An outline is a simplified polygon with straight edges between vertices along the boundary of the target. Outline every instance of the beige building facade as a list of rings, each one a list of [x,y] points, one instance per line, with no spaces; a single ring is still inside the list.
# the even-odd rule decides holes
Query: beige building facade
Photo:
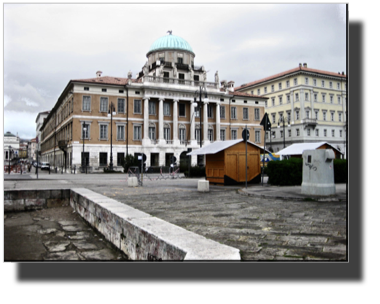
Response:
[[[188,159],[187,152],[217,141],[241,138],[243,129],[247,126],[251,135],[250,140],[259,145],[264,144],[264,134],[260,122],[263,116],[266,97],[248,94],[234,91],[234,82],[220,81],[217,71],[210,81],[204,66],[194,65],[195,54],[189,44],[183,38],[169,34],[154,41],[147,54],[147,61],[134,79],[129,71],[128,78],[103,76],[101,71],[96,72],[96,77],[86,79],[70,80],[41,127],[41,142],[42,160],[50,162],[52,166],[68,168],[75,166],[87,165],[90,171],[95,172],[111,165],[111,145],[113,167],[121,171],[122,159],[128,154],[144,153],[147,159],[146,166],[169,166],[171,156],[176,156],[177,162]],[[205,164],[202,157],[193,156],[190,162],[194,165]]]
[[[335,73],[309,68],[306,63],[300,63],[298,67],[287,71],[239,86],[236,91],[259,95],[268,98],[265,105],[265,110],[268,114],[272,125],[271,133],[267,132],[267,148],[271,147],[274,153],[284,148],[284,138],[286,147],[295,143],[328,141],[340,151],[346,155],[346,130],[347,122],[346,118],[347,108],[347,76],[342,72]]]

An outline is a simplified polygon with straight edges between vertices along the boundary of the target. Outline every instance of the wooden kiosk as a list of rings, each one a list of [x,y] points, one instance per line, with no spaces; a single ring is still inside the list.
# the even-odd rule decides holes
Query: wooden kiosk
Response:
[[[199,149],[192,151],[186,155],[205,155],[206,159],[206,180],[208,180],[210,184],[220,184],[227,185],[241,183],[246,181],[246,145],[244,139],[240,139],[234,140],[216,142]],[[250,183],[259,183],[260,181],[261,172],[260,153],[264,152],[263,148],[249,141],[247,143],[247,181]]]

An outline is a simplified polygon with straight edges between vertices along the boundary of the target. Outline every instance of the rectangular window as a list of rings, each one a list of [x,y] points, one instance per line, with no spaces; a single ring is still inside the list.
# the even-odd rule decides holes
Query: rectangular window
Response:
[[[318,138],[319,134],[319,129],[316,129],[315,132],[315,134]]]
[[[289,105],[290,101],[290,97],[291,96],[287,95],[287,102]]]
[[[179,116],[181,117],[185,117],[186,115],[185,108],[185,104],[181,103],[179,105]]]
[[[337,97],[338,101],[338,104],[341,104],[341,97],[339,96]]]
[[[267,87],[264,87],[264,93],[267,93]]]
[[[308,101],[309,100],[308,95],[308,93],[305,93],[305,101]]]
[[[332,137],[335,137],[335,130],[331,130]]]
[[[275,106],[275,98],[270,99],[272,100],[272,106]]]
[[[340,89],[340,83],[337,83],[337,89]]]
[[[185,143],[186,139],[186,129],[182,128],[181,128],[179,130],[179,137],[181,144]]]
[[[325,87],[325,81],[323,79],[321,82],[321,86],[324,87]]]
[[[290,124],[291,118],[291,112],[287,112],[287,118],[288,124]]]
[[[315,111],[315,119],[318,120],[318,111]]]
[[[117,109],[118,113],[125,113],[125,99],[121,98],[118,98],[117,105]]]
[[[149,101],[149,115],[156,115],[156,105],[154,101]]]
[[[330,95],[330,103],[333,103],[333,95]]]
[[[323,121],[326,121],[326,112],[323,112]]]
[[[100,112],[107,112],[108,110],[108,97],[100,97]]]
[[[297,78],[295,78],[294,81],[294,85],[297,85]]]
[[[308,84],[309,83],[308,79],[309,80],[306,76],[305,80],[305,84]]]
[[[314,94],[314,101],[317,102],[317,94]]]
[[[108,125],[100,125],[100,139],[103,140],[107,140],[108,138]]]
[[[316,86],[317,86],[317,80],[315,79],[313,79],[313,85]]]
[[[106,88],[102,88],[102,92],[107,92],[107,89]]]
[[[274,92],[274,85],[271,85],[271,92]]]
[[[288,79],[286,82],[286,87],[289,88],[290,87],[290,83]]]
[[[282,105],[282,96],[279,96],[279,104]]]
[[[166,78],[169,78],[169,72],[164,72],[163,78],[164,76],[164,82],[168,83],[169,81],[170,80]]]
[[[272,114],[272,123],[275,123],[276,121],[276,114]]]
[[[331,113],[331,121],[334,121],[334,113]]]
[[[134,114],[142,114],[141,100],[134,100]]]
[[[237,139],[237,130],[231,130],[231,139],[233,140]]]
[[[249,119],[248,116],[248,108],[243,108],[243,120],[248,120]]]
[[[105,152],[100,152],[99,155],[99,166],[107,166],[107,153]]]
[[[309,111],[306,111],[306,118],[309,119],[310,118],[309,115]]]
[[[342,120],[342,115],[340,112],[338,115],[339,122],[343,121]]]
[[[117,166],[123,166],[124,164],[124,153],[120,152],[122,153],[118,152],[120,153],[117,153]]]
[[[141,131],[142,131],[142,127],[140,126],[134,126],[134,138],[132,139],[137,140],[141,140],[142,136]]]
[[[84,91],[89,91],[89,87],[84,87]]]
[[[300,130],[298,129],[296,129],[296,136],[300,136]]]
[[[331,90],[333,87],[333,83],[331,82],[329,82],[329,86]]]
[[[178,57],[177,60],[178,63],[182,64],[183,62],[183,58]]]
[[[296,111],[296,120],[299,120],[299,111]]]
[[[280,83],[278,85],[280,91],[282,88],[282,83]]]
[[[310,136],[311,134],[310,128],[308,128],[307,131],[307,136]]]
[[[327,129],[324,129],[324,137],[327,137]]]
[[[170,104],[168,102],[164,102],[163,107],[164,112],[164,116],[170,116]]]
[[[207,107],[207,112],[208,118],[213,118],[213,108],[211,104],[208,104]]]
[[[259,120],[260,118],[260,110],[256,108],[254,110],[255,115],[254,113],[255,117],[255,120]]]
[[[236,107],[231,107],[231,119],[237,119],[236,112]]]
[[[154,127],[149,127],[149,139],[154,140],[156,139],[156,128]]]
[[[322,102],[326,102],[325,95],[323,93],[322,98]]]
[[[221,129],[220,132],[220,139],[221,141],[225,141],[225,129]]]
[[[260,130],[255,130],[255,141],[256,143],[260,143],[261,141]]]
[[[89,96],[83,96],[83,100],[82,109],[84,111],[90,111],[91,109],[91,97]]]
[[[185,84],[184,78],[185,80],[185,75],[182,73],[180,73],[178,74],[179,78],[179,84]]]
[[[124,134],[125,126],[123,125],[118,125],[117,128],[117,139],[119,140],[123,140],[125,139]]]
[[[225,106],[220,106],[220,117],[221,119],[225,119]]]
[[[290,128],[289,130],[288,128],[288,137],[291,137],[291,133],[292,133]]]
[[[280,130],[280,138],[283,138],[283,130]]]
[[[260,89],[258,89],[257,92],[258,95],[260,95]]]
[[[277,132],[273,131],[271,136],[272,136],[273,139],[277,138],[276,137],[276,133]]]
[[[164,139],[168,141],[169,139],[170,141],[170,128],[164,128]]]
[[[83,138],[85,139],[89,139],[89,125],[85,124],[82,124],[82,140]]]
[[[214,140],[213,130],[212,129],[208,129],[208,140],[211,142],[215,141]]]
[[[343,133],[341,129],[339,132],[340,133],[340,137],[342,137]]]
[[[297,93],[296,92],[295,97],[296,101],[299,101],[299,94]]]

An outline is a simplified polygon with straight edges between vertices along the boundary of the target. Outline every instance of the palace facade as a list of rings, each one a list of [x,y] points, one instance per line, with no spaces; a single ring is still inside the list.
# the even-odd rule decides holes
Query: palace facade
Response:
[[[300,64],[296,68],[239,86],[236,91],[254,94],[269,98],[265,103],[265,110],[269,116],[272,126],[270,137],[267,136],[267,148],[272,147],[272,151],[276,152],[294,143],[303,143],[327,141],[344,154],[346,150],[347,108],[347,76],[342,72],[336,73],[309,68],[306,63]]]
[[[147,54],[147,61],[140,72],[133,79],[130,71],[127,78],[103,76],[101,71],[96,72],[96,78],[70,80],[40,128],[41,134],[41,150],[42,160],[50,162],[52,166],[69,168],[75,165],[79,167],[85,164],[92,171],[102,170],[112,162],[114,168],[121,170],[122,161],[126,155],[144,153],[146,157],[146,166],[169,166],[171,156],[175,156],[177,161],[189,159],[186,155],[190,149],[197,149],[212,142],[242,138],[242,131],[246,126],[250,131],[250,141],[263,146],[264,142],[264,133],[260,122],[264,114],[265,104],[268,97],[234,91],[234,81],[219,81],[218,71],[210,82],[205,68],[194,64],[195,54],[189,44],[182,38],[170,33],[153,42]],[[192,165],[204,165],[203,156],[191,156]]]

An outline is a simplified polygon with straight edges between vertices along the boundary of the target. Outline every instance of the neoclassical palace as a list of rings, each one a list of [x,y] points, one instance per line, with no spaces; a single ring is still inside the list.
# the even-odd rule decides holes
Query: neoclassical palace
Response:
[[[260,122],[264,114],[264,108],[267,97],[234,91],[234,81],[219,81],[218,71],[210,78],[205,68],[194,64],[195,54],[187,41],[170,33],[157,39],[146,54],[147,61],[134,79],[129,71],[128,78],[103,76],[101,71],[96,72],[96,78],[70,80],[45,120],[41,128],[41,153],[43,161],[48,161],[53,166],[70,168],[75,165],[79,167],[85,164],[93,171],[101,170],[112,162],[114,168],[121,170],[122,159],[128,154],[144,153],[146,157],[146,166],[168,166],[172,155],[178,160],[187,159],[186,153],[192,149],[197,149],[213,142],[241,138],[243,129],[247,126],[250,132],[250,141],[260,145],[264,145],[264,133]],[[205,164],[202,156],[192,156],[191,161],[193,165]]]
[[[299,63],[298,67],[245,84],[235,88],[236,91],[259,95],[268,99],[265,103],[265,109],[268,114],[272,124],[271,135],[267,141],[274,152],[278,151],[290,145],[295,143],[328,142],[345,154],[346,149],[347,109],[347,82],[345,72],[329,72],[308,67],[306,63]]]

